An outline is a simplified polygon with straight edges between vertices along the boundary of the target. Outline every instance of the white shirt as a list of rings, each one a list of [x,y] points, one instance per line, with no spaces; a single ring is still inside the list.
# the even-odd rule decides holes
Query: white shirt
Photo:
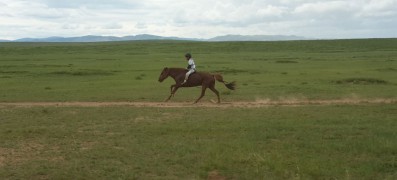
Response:
[[[190,65],[190,69],[196,69],[195,66],[195,65],[194,61],[191,57],[188,62],[188,65]]]

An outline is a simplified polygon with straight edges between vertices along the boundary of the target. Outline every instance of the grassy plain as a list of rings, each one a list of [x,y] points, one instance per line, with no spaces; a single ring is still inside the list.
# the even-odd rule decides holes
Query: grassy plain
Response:
[[[142,108],[120,107],[85,108],[65,107],[0,108],[1,121],[0,138],[0,179],[205,179],[211,177],[234,179],[395,179],[397,175],[397,123],[396,118],[397,104],[380,106],[376,105],[312,106],[253,108],[185,108],[184,110],[175,108]]]
[[[116,106],[110,107],[24,107],[0,106],[0,179],[204,179],[209,178],[246,179],[397,179],[397,103],[387,104],[334,105],[276,106],[256,108],[209,108],[203,107],[169,108]],[[223,101],[251,101],[267,99],[310,99],[317,100],[353,98],[360,99],[397,99],[397,39],[361,40],[298,41],[280,42],[212,42],[152,41],[96,43],[0,43],[0,102],[119,101],[162,101],[169,93],[169,86],[173,83],[171,78],[160,84],[157,79],[163,67],[185,67],[184,52],[192,52],[200,71],[221,72],[227,81],[237,80],[238,88],[234,93],[217,84]],[[196,99],[200,91],[199,87],[179,90],[173,101],[184,102]],[[210,91],[201,101],[208,101],[216,98]]]
[[[397,39],[376,39],[370,40],[297,41],[281,42],[194,42],[160,41],[93,43],[0,43],[0,101],[155,101],[163,101],[169,93],[169,86],[174,82],[170,78],[161,84],[157,80],[163,67],[185,67],[187,63],[183,57],[186,52],[192,52],[198,66],[198,71],[221,72],[227,81],[237,80],[238,90],[232,93],[218,83],[217,89],[222,93],[222,100],[229,101],[264,99],[295,98],[320,99],[332,99],[356,97],[363,98],[389,98],[396,97],[397,87]],[[200,92],[199,87],[179,90],[174,101],[192,101],[197,98]],[[207,101],[216,97],[209,91],[207,95],[203,100]]]

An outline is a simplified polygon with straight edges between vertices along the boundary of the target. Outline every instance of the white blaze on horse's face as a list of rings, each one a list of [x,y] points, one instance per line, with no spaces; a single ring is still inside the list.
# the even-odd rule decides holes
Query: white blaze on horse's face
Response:
[[[167,67],[163,69],[162,73],[161,73],[159,78],[159,82],[163,82],[168,76],[168,68]]]

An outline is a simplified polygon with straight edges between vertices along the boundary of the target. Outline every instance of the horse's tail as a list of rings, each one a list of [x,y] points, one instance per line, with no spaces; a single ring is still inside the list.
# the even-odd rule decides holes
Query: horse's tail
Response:
[[[216,80],[223,83],[227,88],[231,90],[235,90],[236,84],[236,82],[234,81],[229,83],[223,80],[223,76],[219,74],[215,74],[213,75]]]

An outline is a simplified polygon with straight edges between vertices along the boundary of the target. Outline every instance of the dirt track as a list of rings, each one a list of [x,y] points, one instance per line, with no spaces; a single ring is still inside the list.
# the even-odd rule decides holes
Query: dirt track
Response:
[[[289,100],[262,100],[250,101],[227,102],[223,102],[219,104],[212,102],[200,102],[196,104],[192,104],[191,102],[129,102],[0,102],[0,107],[99,107],[120,106],[143,107],[155,107],[166,108],[189,107],[212,107],[227,108],[231,107],[248,108],[264,107],[273,106],[294,106],[317,105],[354,105],[377,104],[397,104],[397,99],[346,99],[324,100],[303,100],[291,99]]]

